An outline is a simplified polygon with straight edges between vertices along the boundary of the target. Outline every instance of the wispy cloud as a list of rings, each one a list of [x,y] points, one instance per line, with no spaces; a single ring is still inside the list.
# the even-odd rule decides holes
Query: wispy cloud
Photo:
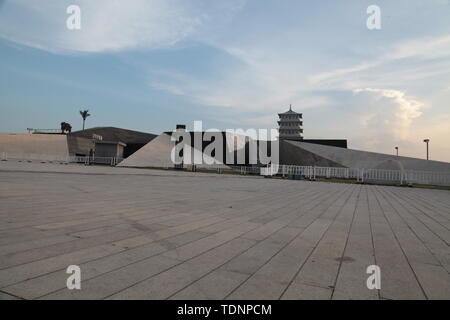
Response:
[[[292,58],[288,59],[284,53],[273,54],[273,48],[262,52],[259,47],[241,47],[224,45],[219,48],[242,63],[240,65],[228,66],[219,66],[217,71],[213,78],[204,78],[176,73],[161,82],[151,84],[155,87],[176,94],[180,94],[190,98],[201,104],[249,110],[266,110],[272,112],[292,102],[303,110],[309,108],[317,107],[332,103],[331,99],[320,94],[323,90],[351,91],[367,87],[372,88],[389,86],[391,91],[384,91],[385,96],[405,86],[405,82],[411,83],[450,72],[448,60],[419,64],[408,62],[404,64],[397,63],[408,58],[432,59],[450,54],[450,43],[447,38],[438,36],[434,39],[424,39],[399,43],[386,48],[389,53],[373,61],[363,61],[351,66],[336,69],[329,71],[310,74],[304,71],[305,67],[300,64]],[[427,54],[428,50],[415,51],[411,48],[421,45],[425,47],[428,43],[432,43],[433,49]],[[334,65],[330,60],[329,65]],[[411,54],[405,54],[411,50]]]
[[[411,143],[417,140],[412,129],[415,123],[428,119],[432,111],[438,114],[447,108],[450,73],[450,24],[444,12],[448,9],[448,2],[416,0],[382,1],[383,30],[369,32],[365,26],[365,6],[358,0],[343,4],[327,3],[326,11],[323,4],[286,0],[286,4],[278,5],[276,1],[238,0],[219,1],[201,0],[128,0],[79,0],[41,1],[15,0],[5,2],[0,11],[0,38],[59,54],[95,54],[120,52],[120,60],[140,73],[139,78],[146,82],[149,92],[176,96],[177,101],[212,110],[227,123],[241,123],[251,126],[276,126],[276,114],[292,103],[297,111],[311,114],[316,110],[328,110],[313,127],[331,134],[338,129],[334,119],[337,113],[353,125],[339,127],[339,135],[349,138],[361,147],[380,151],[393,141]],[[78,4],[82,9],[82,30],[76,33],[65,28],[66,8],[69,4]],[[171,57],[146,63],[145,60],[155,51],[166,53]],[[407,8],[417,9],[416,14],[403,19]],[[142,64],[134,61],[136,51],[143,60]],[[203,56],[208,55],[208,64],[194,54]],[[184,48],[197,47],[184,56]]]
[[[368,61],[359,62],[355,65],[326,72],[312,75],[308,78],[310,83],[317,86],[325,86],[329,88],[344,89],[352,89],[362,85],[361,81],[355,82],[355,78],[363,79],[371,74],[370,72],[375,70],[377,75],[391,73],[393,69],[389,70],[382,69],[387,65],[394,69],[394,74],[400,84],[404,74],[410,74],[411,68],[415,69],[420,68],[420,72],[415,71],[413,77],[409,76],[410,80],[417,80],[438,74],[449,73],[450,69],[447,68],[449,61],[429,62],[425,65],[419,64],[414,59],[419,60],[422,64],[424,59],[430,61],[439,58],[446,58],[450,57],[450,36],[442,36],[426,37],[418,39],[402,41],[394,44],[385,49],[386,52],[379,57]],[[384,76],[379,85],[385,85],[386,78]],[[394,65],[403,60],[407,63],[403,65]]]
[[[199,0],[129,0],[125,3],[120,0],[78,0],[74,1],[64,0],[58,1],[42,0],[38,2],[23,0],[6,1],[0,13],[0,37],[19,43],[56,53],[64,53],[117,51],[143,48],[150,49],[168,47],[199,32],[207,25],[219,23],[228,15],[239,9],[244,4],[243,0],[234,0],[228,1],[224,4],[213,1]],[[67,18],[66,9],[70,4],[77,4],[81,7],[82,26],[81,30],[73,31],[67,29],[65,22]]]

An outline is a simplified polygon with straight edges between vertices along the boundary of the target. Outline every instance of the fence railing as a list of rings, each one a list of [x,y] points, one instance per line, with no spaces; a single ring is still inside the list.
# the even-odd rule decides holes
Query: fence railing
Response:
[[[43,129],[27,128],[29,134],[41,133],[41,134],[45,133],[50,134],[61,134],[63,133],[61,129]]]
[[[268,176],[291,176],[296,179],[305,179],[314,180],[318,178],[355,180],[359,182],[369,182],[393,184],[420,184],[429,185],[450,186],[450,172],[421,171],[411,170],[393,170],[354,168],[331,167],[297,166],[289,165],[271,165],[266,167],[250,166],[203,165],[184,165],[179,168],[191,171],[203,170],[214,171],[218,173],[236,173],[244,175],[250,174]],[[51,162],[78,163],[87,165],[94,164],[99,164],[115,166],[124,159],[115,157],[62,156],[56,156],[37,154],[18,154],[2,152],[0,155],[0,160],[4,161],[9,159],[13,160]],[[167,165],[166,168],[174,168],[173,165]]]
[[[77,156],[75,157],[70,157],[70,161],[69,162],[83,163],[87,165],[92,164],[101,164],[114,166],[121,162],[124,158],[116,157],[101,157]]]
[[[361,182],[371,182],[401,184],[418,184],[433,185],[450,186],[450,172],[421,171],[411,170],[395,170],[375,169],[353,168],[325,167],[303,166],[277,165],[273,165],[260,168],[260,174],[264,176],[271,176],[278,175],[285,176],[290,175],[305,179],[315,180],[316,178],[341,179],[352,179]]]
[[[178,168],[187,170],[188,171],[213,171],[219,173],[237,173],[245,175],[250,174],[260,175],[260,167],[242,166],[238,166],[216,165],[184,165],[182,166],[178,166]],[[173,168],[173,165],[167,165],[166,168]]]
[[[44,154],[20,153],[10,153],[2,152],[0,155],[0,160],[3,161],[10,160],[27,161],[34,162],[32,161],[49,162],[74,163],[79,163],[87,165],[92,164],[101,164],[114,166],[121,162],[124,158],[116,157],[105,157],[73,156],[46,155]]]

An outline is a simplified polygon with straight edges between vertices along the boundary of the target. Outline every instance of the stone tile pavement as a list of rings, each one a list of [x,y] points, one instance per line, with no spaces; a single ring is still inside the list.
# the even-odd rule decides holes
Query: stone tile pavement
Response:
[[[0,163],[0,299],[323,299],[450,299],[450,191],[268,179],[255,177],[104,167],[31,163],[16,163],[9,161]],[[66,267],[77,264],[81,269],[81,290],[68,290]],[[368,265],[378,265],[381,270],[381,290],[369,290],[366,285]]]

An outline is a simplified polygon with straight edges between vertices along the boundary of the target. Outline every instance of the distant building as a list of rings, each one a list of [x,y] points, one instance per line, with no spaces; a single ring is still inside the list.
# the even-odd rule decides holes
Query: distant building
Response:
[[[89,129],[73,132],[68,136],[73,137],[82,137],[93,141],[103,149],[107,148],[121,150],[122,147],[124,152],[120,151],[118,152],[125,158],[126,158],[141,148],[156,137],[156,135],[148,133],[113,127],[95,127]],[[100,156],[96,149],[96,155]],[[111,143],[116,144],[113,147]],[[89,154],[89,149],[87,149],[88,154]]]
[[[124,149],[128,146],[124,143],[119,141],[110,141],[98,140],[94,140],[95,146],[95,157],[105,157],[109,158],[111,157],[120,158],[124,158]]]
[[[303,123],[302,118],[302,114],[292,111],[292,106],[290,105],[289,111],[282,113],[278,114],[279,118],[278,125],[279,123],[279,139],[296,140],[300,141],[303,140],[303,128],[302,130]]]
[[[303,139],[303,120],[302,113],[298,113],[292,110],[292,106],[291,104],[288,111],[283,113],[279,113],[279,119],[278,123],[279,127],[279,140],[301,141],[302,142],[331,146],[343,148],[347,148],[347,139]]]

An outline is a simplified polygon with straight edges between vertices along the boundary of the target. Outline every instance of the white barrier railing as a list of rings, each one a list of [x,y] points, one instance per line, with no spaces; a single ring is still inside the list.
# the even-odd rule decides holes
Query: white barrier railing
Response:
[[[180,169],[184,169],[188,171],[196,171],[198,170],[203,171],[207,170],[208,171],[215,171],[218,173],[229,172],[233,172],[245,175],[250,174],[260,175],[260,167],[244,166],[239,166],[215,165],[207,165],[201,164],[203,165],[187,165],[179,166]],[[166,165],[166,169],[173,168],[173,165]]]
[[[418,184],[431,185],[450,186],[450,172],[421,171],[409,170],[395,170],[373,169],[330,167],[299,166],[287,165],[271,165],[266,167],[213,165],[199,165],[194,168],[191,166],[184,166],[184,169],[195,171],[197,169],[201,169],[214,170],[218,173],[227,172],[234,172],[245,175],[248,174],[256,174],[266,176],[282,175],[283,176],[291,175],[296,176],[301,179],[315,180],[316,178],[341,179],[351,179],[360,182],[371,182],[401,184]],[[0,160],[5,161],[9,160],[51,162],[90,164],[102,164],[114,166],[121,162],[124,159],[116,157],[98,157],[76,156],[57,156],[37,154],[23,154],[0,152]]]
[[[450,186],[450,172],[419,171],[411,170],[394,170],[374,169],[352,168],[326,167],[300,166],[280,165],[273,165],[260,168],[260,174],[264,176],[270,176],[279,175],[283,176],[290,175],[300,176],[301,178],[313,180],[317,178],[353,179],[362,182],[396,183],[397,184],[418,184],[433,185]]]
[[[123,158],[117,157],[100,157],[78,156],[65,156],[51,155],[23,153],[10,153],[2,152],[0,160],[4,161],[11,160],[26,161],[31,162],[35,161],[46,162],[76,163],[81,163],[86,165],[91,164],[102,164],[114,166],[123,160]]]

